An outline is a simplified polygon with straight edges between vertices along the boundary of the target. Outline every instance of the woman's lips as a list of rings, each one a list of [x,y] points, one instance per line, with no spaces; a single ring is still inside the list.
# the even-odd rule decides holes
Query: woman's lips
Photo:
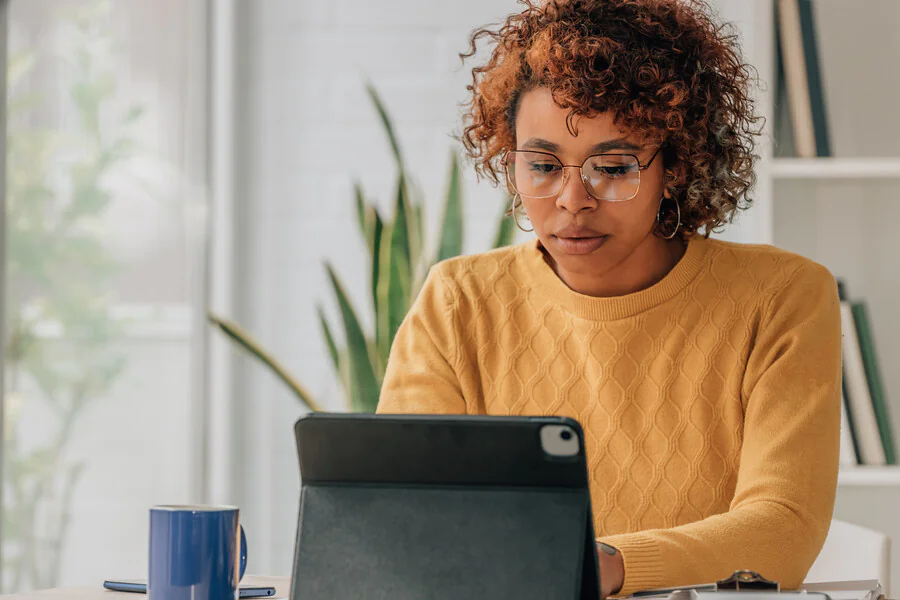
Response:
[[[576,255],[582,255],[591,253],[601,247],[609,236],[603,235],[603,236],[576,238],[567,238],[554,236],[558,247],[564,252]]]

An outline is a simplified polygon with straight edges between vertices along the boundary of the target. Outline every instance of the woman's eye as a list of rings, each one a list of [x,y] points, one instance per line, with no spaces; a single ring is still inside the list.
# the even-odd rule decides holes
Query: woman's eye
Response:
[[[530,163],[531,170],[541,174],[549,174],[553,173],[557,168],[558,170],[558,165],[551,163]]]
[[[627,166],[599,166],[594,170],[606,177],[621,177],[630,174],[633,170],[631,167],[626,165]]]

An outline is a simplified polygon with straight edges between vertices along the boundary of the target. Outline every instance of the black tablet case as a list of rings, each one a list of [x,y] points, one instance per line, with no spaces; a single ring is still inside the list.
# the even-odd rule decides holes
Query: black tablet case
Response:
[[[541,449],[538,432],[543,423],[565,423],[582,435],[575,421],[551,418],[442,417],[326,414],[318,413],[300,419],[295,426],[302,485],[290,600],[337,599],[395,600],[500,598],[552,600],[599,599],[599,578],[583,447],[576,457],[561,459],[547,457]]]

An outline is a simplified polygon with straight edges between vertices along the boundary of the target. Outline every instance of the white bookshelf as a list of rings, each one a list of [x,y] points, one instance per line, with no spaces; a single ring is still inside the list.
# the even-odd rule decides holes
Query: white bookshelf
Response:
[[[772,159],[771,172],[772,179],[779,180],[797,179],[802,180],[831,180],[835,179],[860,180],[888,180],[895,179],[900,180],[900,158],[883,158],[879,157],[867,158],[779,158]]]
[[[855,487],[868,486],[874,487],[891,486],[900,487],[900,467],[896,466],[883,466],[879,467],[869,466],[860,466],[841,468],[839,474],[839,486],[851,486]]]
[[[840,0],[815,0],[814,7],[833,158],[800,158],[777,156],[774,131],[777,87],[773,0],[716,0],[726,16],[736,21],[744,37],[745,59],[754,65],[763,84],[757,99],[757,108],[767,121],[760,144],[753,212],[756,218],[741,220],[746,224],[734,239],[771,244],[811,257],[845,280],[850,297],[867,301],[896,444],[900,444],[900,310],[900,206],[900,119],[895,118],[897,99],[900,95],[900,70],[881,68],[871,56],[900,56],[900,37],[893,33],[900,24],[900,3],[895,0],[868,0],[859,3]],[[834,517],[885,532],[900,547],[900,466],[859,466],[840,469]],[[900,582],[900,552],[892,553],[892,579]]]

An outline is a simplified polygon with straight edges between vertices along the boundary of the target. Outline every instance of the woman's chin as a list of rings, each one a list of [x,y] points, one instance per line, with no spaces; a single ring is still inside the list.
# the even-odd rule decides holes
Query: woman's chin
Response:
[[[560,266],[564,272],[572,273],[587,274],[595,275],[600,272],[604,272],[610,263],[610,257],[608,243],[596,249],[586,253],[576,253],[566,252],[554,243],[551,247],[547,247],[545,251],[555,271],[559,274]]]

